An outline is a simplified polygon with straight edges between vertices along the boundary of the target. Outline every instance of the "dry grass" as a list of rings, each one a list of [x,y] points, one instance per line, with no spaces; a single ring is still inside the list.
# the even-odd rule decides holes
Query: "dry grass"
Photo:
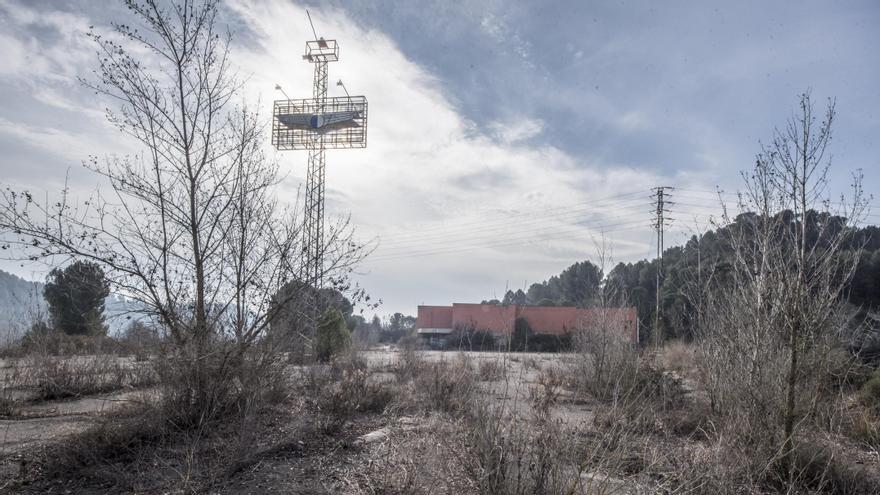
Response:
[[[304,474],[287,491],[329,490],[348,493],[571,494],[654,492],[728,494],[796,490],[817,493],[872,493],[880,487],[870,462],[868,442],[847,444],[832,434],[801,439],[796,456],[798,476],[790,486],[780,482],[772,470],[774,454],[740,433],[748,430],[742,419],[714,413],[699,393],[686,393],[678,376],[688,373],[687,368],[666,369],[663,360],[611,350],[626,356],[632,373],[609,383],[612,367],[583,377],[582,369],[596,370],[594,358],[580,353],[568,356],[565,366],[546,366],[536,374],[512,360],[442,354],[440,361],[425,359],[425,353],[405,350],[391,369],[373,370],[356,354],[341,357],[328,364],[289,368],[290,375],[274,375],[268,380],[246,379],[241,387],[262,391],[247,401],[235,401],[236,411],[202,429],[175,428],[161,405],[145,410],[130,410],[66,444],[34,467],[30,479],[78,479],[97,490],[136,491],[223,491],[226,486],[281,486],[278,472]],[[853,438],[858,427],[869,437],[877,419],[869,407],[854,400],[846,424]],[[570,422],[559,411],[574,403],[590,407],[590,421]],[[295,421],[308,421],[293,432],[286,430]],[[372,431],[374,440],[360,440],[360,435]],[[602,383],[588,383],[591,376]]]
[[[110,355],[60,357],[47,355],[34,355],[26,358],[10,359],[3,371],[3,382],[0,391],[0,415],[13,415],[15,409],[24,401],[37,402],[73,398],[106,393],[126,389],[140,389],[156,384],[157,376],[153,368],[145,363],[137,363]]]
[[[115,391],[125,388],[142,388],[156,384],[156,376],[153,370],[148,366],[120,361],[114,356],[79,356],[72,358],[61,358],[41,356],[34,359],[28,366],[31,370],[30,385],[36,392],[33,400],[52,400],[91,395]]]
[[[667,342],[664,345],[660,350],[657,359],[658,363],[663,369],[676,372],[687,378],[695,378],[697,369],[695,351],[695,347],[691,344],[676,340]]]
[[[480,361],[478,367],[478,376],[480,381],[497,381],[503,379],[506,375],[506,364],[502,359],[498,358],[496,359],[485,359]]]

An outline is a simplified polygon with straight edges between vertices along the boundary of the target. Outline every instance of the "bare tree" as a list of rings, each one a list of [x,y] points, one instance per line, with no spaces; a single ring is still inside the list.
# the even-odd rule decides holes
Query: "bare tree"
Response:
[[[763,146],[752,172],[744,175],[745,189],[739,195],[739,211],[747,211],[734,220],[725,212],[723,219],[731,256],[729,273],[719,279],[715,293],[710,295],[711,319],[702,328],[701,361],[716,388],[712,396],[729,409],[746,413],[755,432],[750,441],[777,442],[772,456],[786,482],[793,481],[792,455],[797,424],[806,419],[819,394],[817,381],[828,367],[829,349],[838,344],[843,293],[856,268],[857,254],[846,247],[854,227],[863,217],[865,206],[859,173],[854,178],[851,198],[830,202],[827,189],[830,160],[826,155],[835,113],[832,99],[819,123],[808,92],[800,96],[799,112],[789,119],[785,128],[776,130],[770,144]]]
[[[281,286],[297,275],[302,258],[296,212],[279,206],[273,191],[279,182],[278,167],[262,154],[265,139],[263,119],[236,102],[240,86],[229,64],[230,33],[220,32],[217,0],[171,2],[123,0],[138,25],[115,23],[110,34],[89,33],[99,50],[96,77],[81,81],[117,106],[107,112],[109,120],[143,147],[142,155],[88,160],[86,166],[107,180],[110,195],[98,194],[82,203],[73,205],[66,190],[57,201],[36,202],[31,192],[5,188],[0,201],[0,225],[8,247],[33,259],[79,258],[92,260],[107,268],[114,290],[140,301],[147,312],[167,329],[175,348],[174,357],[184,370],[178,400],[189,405],[191,418],[206,418],[222,407],[247,350],[260,340],[275,315],[273,297]],[[341,280],[366,251],[354,239],[346,219],[331,228],[326,250],[328,275]]]
[[[628,317],[630,309],[625,307],[626,297],[615,284],[610,284],[608,278],[604,276],[595,296],[595,304],[589,316],[579,320],[572,337],[572,344],[575,351],[572,361],[576,370],[575,376],[581,377],[583,390],[603,399],[616,399],[630,392],[631,382],[638,369],[638,360],[637,339],[632,338],[637,330],[628,326],[631,322]],[[596,255],[596,265],[602,274],[607,273],[606,268],[613,264],[613,254],[609,243],[603,233],[599,240],[593,239]]]

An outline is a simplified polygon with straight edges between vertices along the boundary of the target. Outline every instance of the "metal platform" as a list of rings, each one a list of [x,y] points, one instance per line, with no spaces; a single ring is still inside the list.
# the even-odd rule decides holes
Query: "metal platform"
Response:
[[[367,147],[367,99],[363,96],[346,96],[289,100],[278,100],[274,102],[272,133],[272,144],[279,150],[305,150],[313,148],[320,142],[325,149],[346,149]]]

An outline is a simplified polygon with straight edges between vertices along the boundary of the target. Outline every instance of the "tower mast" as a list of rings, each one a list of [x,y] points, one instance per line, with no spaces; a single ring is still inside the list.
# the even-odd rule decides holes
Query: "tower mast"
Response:
[[[274,101],[272,132],[272,144],[279,150],[307,150],[308,158],[304,196],[304,221],[302,233],[302,261],[299,265],[298,279],[302,290],[299,316],[304,330],[302,337],[308,339],[315,334],[319,305],[318,292],[323,286],[325,271],[325,243],[324,230],[326,150],[360,148],[366,147],[367,113],[367,102],[365,96],[350,96],[346,90],[346,97],[328,97],[328,64],[339,60],[339,47],[335,40],[327,40],[317,34],[307,11],[314,38],[306,42],[304,60],[314,65],[313,89],[311,99],[288,99]],[[282,91],[280,85],[275,88]]]

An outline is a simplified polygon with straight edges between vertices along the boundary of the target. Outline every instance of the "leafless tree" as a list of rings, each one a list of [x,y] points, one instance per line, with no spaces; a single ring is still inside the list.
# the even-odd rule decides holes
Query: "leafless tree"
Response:
[[[851,197],[830,202],[827,181],[830,162],[827,153],[835,111],[833,99],[819,122],[808,92],[800,96],[798,112],[789,119],[784,129],[777,129],[770,144],[763,146],[752,172],[744,175],[745,188],[739,195],[739,211],[745,211],[734,220],[725,212],[723,219],[731,259],[729,272],[718,278],[715,292],[709,296],[710,320],[702,328],[700,360],[710,379],[711,394],[723,408],[748,415],[753,432],[751,442],[777,442],[771,455],[785,481],[793,481],[792,455],[797,426],[807,419],[818,397],[817,381],[828,366],[829,350],[837,343],[842,324],[840,317],[844,291],[856,267],[857,253],[846,248],[854,227],[862,219],[866,205],[861,187],[861,174],[854,175]]]
[[[222,407],[247,351],[262,338],[280,304],[273,304],[273,297],[281,286],[297,275],[303,254],[299,240],[300,225],[294,210],[282,207],[274,197],[280,179],[277,165],[262,154],[266,139],[263,119],[239,102],[240,86],[229,60],[231,34],[220,30],[217,0],[184,0],[173,2],[123,0],[137,25],[114,23],[109,34],[90,33],[99,54],[94,76],[81,82],[115,105],[106,111],[110,121],[144,148],[141,155],[89,160],[85,165],[106,180],[110,194],[100,193],[76,205],[65,190],[57,200],[36,201],[32,193],[6,187],[0,200],[0,226],[5,238],[5,248],[34,259],[80,258],[94,260],[106,268],[116,291],[136,299],[169,333],[177,359],[185,371],[179,399],[192,407],[194,417],[203,418]],[[347,220],[331,227],[325,251],[327,275],[342,279],[366,251],[355,241]]]
[[[629,392],[629,387],[638,367],[638,358],[637,343],[632,339],[635,329],[629,327],[630,321],[625,317],[629,309],[625,307],[625,294],[621,293],[616,285],[611,285],[605,277],[595,296],[595,304],[589,316],[578,321],[572,336],[572,344],[574,349],[573,364],[577,370],[576,375],[582,377],[582,387],[586,392],[604,399],[615,399]],[[613,265],[613,252],[603,233],[599,240],[594,239],[597,266],[603,275],[607,272],[607,267]]]

